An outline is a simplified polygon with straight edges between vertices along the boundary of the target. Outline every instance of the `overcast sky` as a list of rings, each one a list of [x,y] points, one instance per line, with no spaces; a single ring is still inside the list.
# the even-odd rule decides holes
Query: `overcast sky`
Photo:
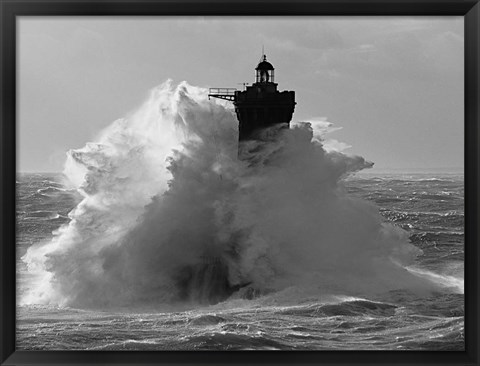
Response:
[[[342,129],[333,133],[331,137],[352,146],[346,153],[358,154],[375,163],[377,170],[401,169],[406,171],[416,169],[463,168],[463,134],[464,130],[463,85],[464,40],[463,17],[92,17],[21,17],[18,23],[18,72],[19,94],[17,131],[18,135],[18,171],[61,171],[67,150],[80,147],[92,140],[101,129],[139,106],[151,88],[170,78],[176,83],[186,80],[193,85],[205,87],[241,87],[240,82],[254,82],[254,69],[261,55],[263,44],[269,61],[275,66],[275,78],[280,90],[295,90],[297,104],[292,121],[306,121],[323,117]]]

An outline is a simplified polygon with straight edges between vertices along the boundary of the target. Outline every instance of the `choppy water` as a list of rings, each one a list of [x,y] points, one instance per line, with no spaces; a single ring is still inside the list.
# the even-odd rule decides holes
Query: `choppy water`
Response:
[[[363,174],[346,181],[345,186],[349,194],[375,202],[385,219],[396,224],[408,232],[412,243],[424,251],[410,270],[441,285],[440,290],[426,295],[397,290],[373,297],[349,296],[337,291],[320,294],[307,288],[290,287],[278,292],[268,293],[248,301],[238,293],[220,304],[202,307],[187,305],[181,308],[141,309],[133,313],[122,310],[103,312],[39,305],[17,306],[17,348],[32,350],[266,350],[274,349],[289,350],[464,350],[464,306],[463,283],[464,239],[464,199],[463,176],[455,174],[372,175]],[[29,287],[31,279],[21,258],[31,245],[52,238],[52,232],[69,221],[68,213],[81,200],[76,192],[63,188],[59,174],[22,174],[17,177],[17,255],[18,292],[20,296]]]

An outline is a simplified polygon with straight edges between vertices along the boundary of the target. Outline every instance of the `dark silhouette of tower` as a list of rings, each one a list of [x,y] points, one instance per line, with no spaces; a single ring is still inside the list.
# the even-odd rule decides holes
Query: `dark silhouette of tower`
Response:
[[[210,88],[208,96],[226,100],[233,101],[237,118],[239,122],[239,141],[254,139],[258,138],[258,132],[263,129],[278,124],[284,124],[288,129],[295,107],[295,91],[277,91],[278,84],[274,82],[274,68],[272,64],[268,62],[264,54],[256,68],[256,81],[250,86],[246,86],[245,91],[240,91],[234,88]]]
[[[239,122],[239,141],[252,140],[265,140],[259,132],[263,129],[276,125],[288,128],[294,111],[295,104],[295,91],[278,91],[274,78],[274,67],[266,60],[266,56],[262,54],[262,58],[256,68],[256,78],[254,83],[241,91],[234,88],[210,88],[208,96],[217,98],[232,101],[235,107],[235,111]],[[236,251],[229,252],[222,249],[216,248],[204,253],[201,262],[196,265],[185,266],[178,272],[177,285],[180,290],[178,295],[180,299],[197,301],[201,303],[216,303],[224,300],[240,289],[248,286],[252,283],[248,280],[234,284],[230,283],[227,262],[236,259]],[[253,296],[256,289],[250,288],[246,296]],[[241,155],[241,148],[239,143],[239,158]]]

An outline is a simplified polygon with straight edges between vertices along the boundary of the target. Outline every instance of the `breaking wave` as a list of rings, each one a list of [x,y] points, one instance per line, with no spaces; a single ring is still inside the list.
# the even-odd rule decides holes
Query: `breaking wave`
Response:
[[[405,269],[421,251],[410,243],[404,230],[384,222],[374,204],[347,195],[342,183],[350,174],[373,165],[362,158],[323,148],[324,134],[329,128],[325,121],[320,129],[310,123],[297,123],[293,128],[267,132],[263,141],[249,141],[238,147],[237,121],[232,110],[220,102],[207,101],[207,90],[181,83],[176,87],[169,81],[153,90],[145,103],[135,113],[114,122],[99,135],[95,142],[69,152],[64,172],[70,188],[76,188],[84,198],[69,215],[70,221],[58,230],[51,241],[32,246],[23,258],[32,274],[36,275],[36,284],[20,302],[64,305],[80,308],[126,307],[168,304],[218,302],[240,289],[247,294],[263,294],[305,284],[319,293],[362,294],[378,293],[394,289],[427,290],[434,284]],[[351,312],[364,303],[353,303]]]

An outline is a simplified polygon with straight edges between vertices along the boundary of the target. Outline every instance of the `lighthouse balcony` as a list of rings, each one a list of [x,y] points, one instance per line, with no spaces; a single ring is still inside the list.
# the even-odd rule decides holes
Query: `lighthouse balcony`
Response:
[[[208,96],[209,100],[212,97],[225,100],[234,101],[235,97],[235,94],[237,90],[236,88],[209,88],[209,92]]]

